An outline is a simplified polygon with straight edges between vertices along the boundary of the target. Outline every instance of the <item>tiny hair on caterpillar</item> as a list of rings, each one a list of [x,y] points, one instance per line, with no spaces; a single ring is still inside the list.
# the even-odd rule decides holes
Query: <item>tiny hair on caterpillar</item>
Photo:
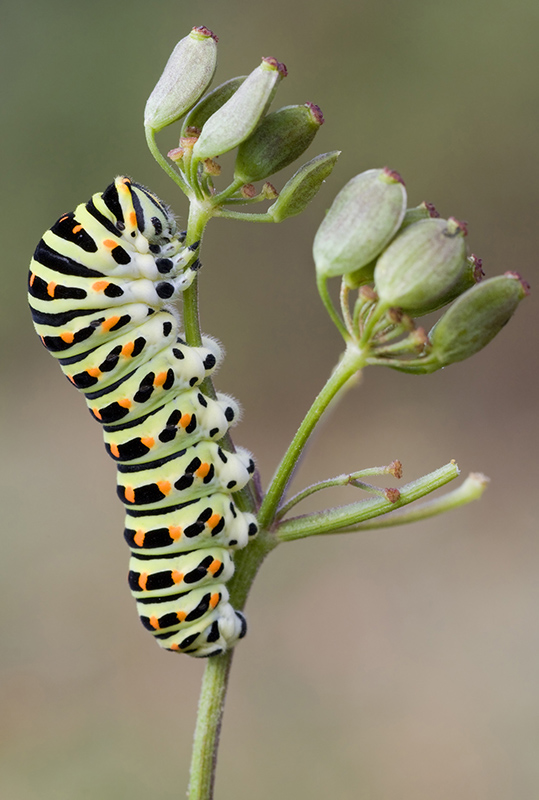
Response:
[[[164,649],[200,657],[216,655],[233,647],[246,633],[246,618],[231,606],[226,584],[234,572],[233,551],[245,547],[258,530],[255,515],[238,510],[232,495],[247,484],[255,469],[251,455],[240,447],[232,454],[218,444],[240,414],[236,401],[220,393],[215,399],[202,391],[201,384],[222,360],[222,348],[212,339],[204,338],[200,347],[189,346],[181,335],[180,320],[174,301],[191,284],[200,265],[195,256],[199,242],[187,247],[170,210],[151,191],[121,175],[104,190],[62,217],[44,234],[34,253],[29,272],[29,301],[35,328],[44,345],[57,360],[68,380],[84,394],[91,415],[102,424],[106,450],[118,465],[118,495],[126,507],[125,538],[131,550],[128,581],[142,622]]]

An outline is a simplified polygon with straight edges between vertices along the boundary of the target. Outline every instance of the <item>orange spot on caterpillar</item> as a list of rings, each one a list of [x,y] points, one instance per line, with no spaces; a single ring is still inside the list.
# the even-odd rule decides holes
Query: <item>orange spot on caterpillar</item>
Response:
[[[79,232],[83,229],[83,226],[80,224],[78,224],[73,227],[72,232],[73,234],[77,234]]]
[[[221,566],[222,562],[216,559],[214,559],[208,568],[208,572],[212,574],[213,575],[218,571]]]
[[[209,606],[213,609],[216,607],[220,600],[220,595],[219,593],[215,593],[211,595],[210,602]]]
[[[134,342],[133,341],[127,343],[123,346],[121,351],[121,355],[125,357],[130,357],[134,349]]]
[[[107,249],[113,249],[118,246],[118,242],[115,241],[111,239],[104,239],[102,243],[103,247]]]
[[[158,481],[156,485],[157,485],[160,491],[165,495],[166,495],[170,492],[171,488],[171,484],[169,481],[165,480],[160,480],[162,481]]]
[[[98,377],[101,375],[101,371],[98,367],[95,367],[87,369],[87,373],[92,377]]]
[[[137,546],[142,547],[144,543],[146,533],[142,529],[138,529],[140,530],[137,530],[134,537],[134,541]]]
[[[183,622],[185,619],[187,615],[186,612],[182,611],[178,611],[176,615],[179,622]]]
[[[155,444],[155,440],[151,437],[144,437],[139,441],[145,446],[149,448],[152,448]]]
[[[119,322],[120,317],[116,315],[105,320],[101,323],[101,327],[103,331],[107,332]]]
[[[155,377],[154,382],[154,386],[162,386],[166,380],[167,376],[167,372],[165,371],[160,373]]]
[[[100,292],[105,290],[109,284],[109,282],[105,280],[101,280],[93,283],[91,288],[96,292]]]
[[[141,590],[145,591],[147,590],[147,586],[148,574],[147,572],[143,573],[140,573],[138,581],[139,586]]]
[[[128,398],[121,398],[123,399],[117,401],[118,405],[122,407],[127,409],[131,407],[132,403]]]
[[[112,455],[116,458],[119,458],[119,449],[117,445],[115,444],[111,444],[110,447],[110,451]]]
[[[202,479],[206,477],[210,470],[210,464],[205,462],[201,464],[199,468],[195,471],[195,475],[200,478]]]
[[[177,643],[173,643],[168,649],[172,651],[179,651],[180,649],[178,644]]]
[[[72,343],[74,339],[74,334],[71,332],[65,332],[61,334],[60,333],[60,338],[66,343]]]
[[[95,406],[92,410],[93,413],[97,419],[101,420],[101,418],[102,418],[98,408],[96,407]]]
[[[74,385],[75,383],[73,376],[69,375],[66,374],[66,376],[70,382],[72,382]]]
[[[187,414],[183,414],[178,423],[182,428],[185,428],[190,424],[191,420],[191,415]]]
[[[217,526],[221,519],[221,516],[217,514],[213,514],[206,523],[209,528],[212,529]]]
[[[57,283],[53,281],[50,281],[47,285],[47,291],[48,295],[52,298],[54,298],[54,294]]]
[[[152,616],[149,620],[150,624],[155,630],[159,630],[160,627],[158,618],[156,616]]]
[[[169,526],[168,531],[170,538],[174,541],[176,541],[181,537],[182,533],[182,528],[179,526]]]
[[[136,217],[136,213],[133,211],[129,213],[129,222],[132,227],[136,227],[137,221]]]
[[[58,222],[62,222],[69,218],[69,214],[67,214],[63,216],[58,220]]]
[[[35,273],[31,273],[29,283],[30,287],[32,287],[36,277]]]
[[[135,500],[135,492],[133,488],[134,487],[127,486],[124,490],[124,494],[125,498],[128,502],[133,503]]]
[[[171,577],[174,583],[177,584],[182,582],[184,577],[183,574],[176,570],[175,570],[171,572]]]

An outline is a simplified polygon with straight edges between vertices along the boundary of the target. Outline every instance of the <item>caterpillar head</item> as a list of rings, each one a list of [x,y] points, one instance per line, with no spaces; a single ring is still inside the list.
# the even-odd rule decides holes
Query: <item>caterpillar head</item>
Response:
[[[119,176],[103,193],[103,201],[116,217],[116,224],[121,227],[125,236],[133,239],[141,233],[151,245],[165,245],[178,234],[177,223],[171,211],[157,196],[141,185],[123,176]]]

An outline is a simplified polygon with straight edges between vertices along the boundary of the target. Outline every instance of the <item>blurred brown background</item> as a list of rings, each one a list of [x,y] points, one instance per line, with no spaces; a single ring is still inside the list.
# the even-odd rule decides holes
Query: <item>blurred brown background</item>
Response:
[[[387,164],[403,173],[412,205],[424,200],[470,223],[469,247],[483,258],[488,275],[519,269],[537,289],[496,341],[472,360],[426,378],[371,369],[324,427],[295,485],[400,457],[408,481],[456,457],[464,473],[482,469],[493,481],[483,501],[446,517],[398,530],[297,542],[280,548],[263,568],[249,604],[250,634],[236,655],[223,732],[217,795],[220,800],[294,798],[349,800],[520,800],[539,796],[539,687],[537,486],[537,309],[539,85],[539,6],[535,0],[407,0],[224,2],[39,2],[23,0],[2,7],[4,145],[2,151],[3,287],[3,497],[0,796],[9,800],[170,800],[184,795],[202,663],[162,653],[140,626],[125,581],[128,553],[122,539],[122,509],[115,496],[114,468],[105,456],[99,430],[34,335],[25,303],[26,266],[41,234],[59,216],[124,172],[147,184],[185,216],[185,203],[146,152],[141,122],[144,103],[175,42],[197,24],[206,24],[221,37],[218,82],[253,69],[262,55],[275,55],[290,68],[276,105],[314,100],[327,118],[310,155],[339,147],[343,153],[337,169],[307,213],[278,227],[215,221],[208,231],[203,251],[202,326],[224,343],[229,354],[216,383],[242,400],[246,412],[235,440],[253,449],[266,482],[308,405],[340,353],[340,342],[316,295],[310,251],[312,237],[333,196],[354,173]],[[355,499],[351,490],[334,496],[335,503]],[[174,137],[162,135],[163,148],[175,145]]]

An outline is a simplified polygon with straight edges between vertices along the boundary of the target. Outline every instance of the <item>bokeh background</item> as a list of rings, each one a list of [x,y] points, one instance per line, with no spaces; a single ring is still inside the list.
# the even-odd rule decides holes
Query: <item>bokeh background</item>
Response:
[[[470,223],[469,248],[481,256],[488,275],[515,268],[538,286],[539,6],[535,0],[332,0],[274,0],[270,3],[168,0],[82,3],[24,0],[2,4],[2,226],[2,467],[0,795],[8,800],[168,800],[184,796],[202,663],[161,653],[140,626],[125,581],[127,559],[113,466],[106,458],[97,427],[33,333],[25,299],[26,267],[39,236],[55,219],[123,172],[150,186],[184,216],[186,204],[146,151],[141,123],[144,104],[174,44],[196,24],[206,24],[220,36],[218,82],[253,69],[262,55],[275,55],[290,68],[275,104],[315,101],[327,117],[310,154],[338,148],[344,151],[333,175],[306,213],[277,227],[214,220],[204,242],[201,304],[203,328],[223,341],[228,351],[217,385],[241,399],[246,413],[234,439],[252,449],[266,481],[340,351],[340,342],[316,295],[311,257],[311,239],[334,195],[351,176],[367,168],[389,165],[404,174],[412,205],[424,200]],[[295,798],[352,800],[520,800],[539,796],[539,556],[537,514],[537,290],[496,340],[472,360],[425,378],[372,369],[327,422],[297,477],[296,487],[330,475],[400,458],[408,481],[456,457],[464,473],[482,470],[493,480],[483,500],[453,514],[406,528],[288,544],[279,549],[263,568],[249,602],[250,634],[236,654],[223,731],[217,787],[219,800]],[[319,503],[354,500],[351,489]],[[175,144],[174,135],[161,135],[163,149]]]

